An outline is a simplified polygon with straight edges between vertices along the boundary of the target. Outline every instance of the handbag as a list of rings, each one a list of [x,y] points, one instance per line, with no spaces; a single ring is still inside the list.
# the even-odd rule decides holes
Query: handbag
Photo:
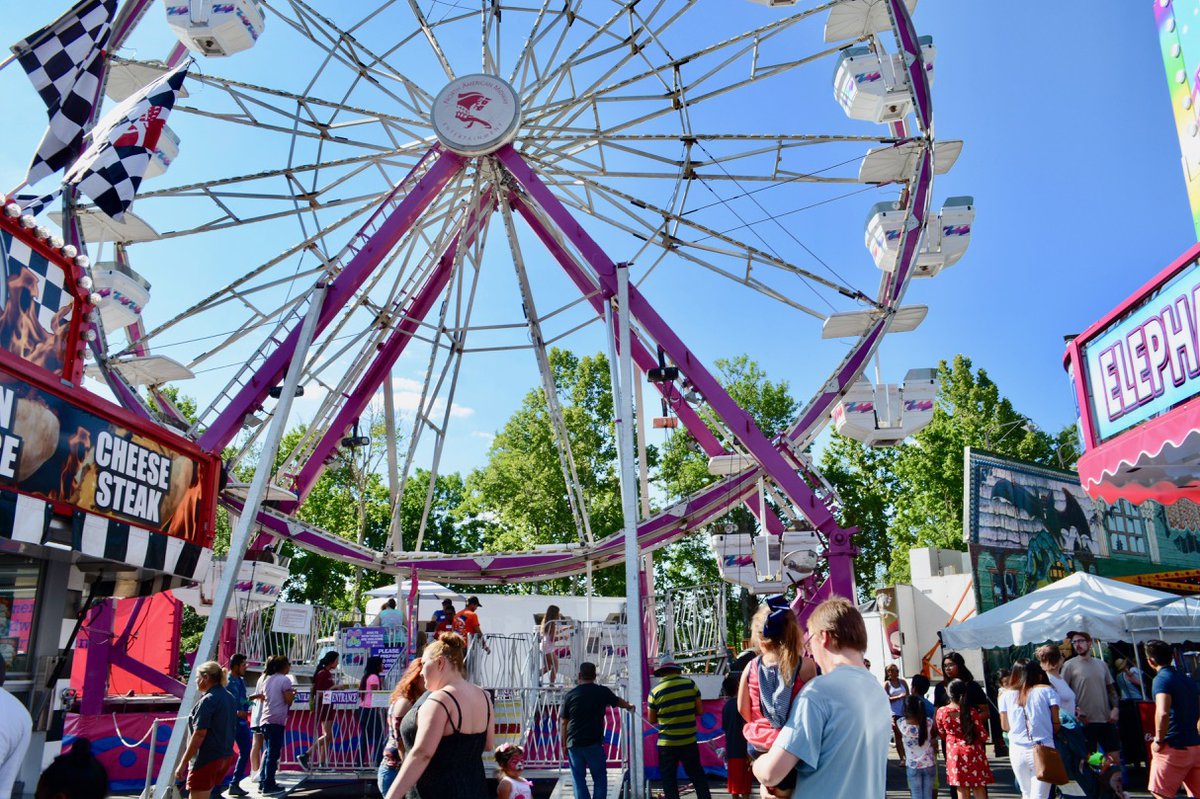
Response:
[[[1055,747],[1042,745],[1035,742],[1030,729],[1028,703],[1024,708],[1024,717],[1027,734],[1033,746],[1035,778],[1041,782],[1057,786],[1066,784],[1069,780],[1062,758]]]

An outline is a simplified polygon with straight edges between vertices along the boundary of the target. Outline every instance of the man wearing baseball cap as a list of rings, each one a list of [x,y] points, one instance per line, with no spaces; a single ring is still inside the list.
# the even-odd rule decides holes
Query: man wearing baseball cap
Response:
[[[467,640],[469,648],[473,648],[475,642],[480,643],[485,652],[490,653],[490,649],[482,632],[476,609],[482,606],[477,596],[470,596],[464,609],[454,616],[453,629]]]
[[[582,662],[579,667],[578,685],[566,693],[562,701],[560,713],[560,733],[572,774],[572,785],[575,799],[607,799],[606,751],[604,745],[604,724],[608,707],[618,707],[632,711],[634,706],[614,694],[608,687],[596,684],[597,670],[594,663]],[[593,790],[589,795],[586,779],[587,772],[592,774]]]
[[[677,766],[682,765],[687,776],[691,780],[699,799],[711,799],[707,778],[701,765],[696,735],[698,717],[703,713],[700,693],[694,682],[682,675],[682,668],[667,656],[663,656],[653,674],[661,679],[650,691],[648,701],[648,720],[658,727],[657,752],[665,799],[679,799]]]
[[[455,613],[453,602],[450,598],[442,599],[442,605],[440,610],[436,610],[429,625],[428,631],[434,635],[434,638],[442,633],[452,629],[453,620],[456,614]]]

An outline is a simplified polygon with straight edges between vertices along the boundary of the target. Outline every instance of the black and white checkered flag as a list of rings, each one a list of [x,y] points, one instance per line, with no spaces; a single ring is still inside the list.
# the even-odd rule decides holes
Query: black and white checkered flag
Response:
[[[120,222],[134,199],[190,66],[190,61],[179,65],[121,103],[102,119],[91,133],[89,146],[66,174],[64,182],[77,185],[80,190],[92,199],[100,210]]]
[[[109,40],[112,19],[117,9],[117,0],[83,0],[53,23],[14,45],[11,49],[46,105],[49,116],[49,126],[35,155],[26,180],[31,184],[70,165],[81,149],[85,131],[99,96],[105,57],[103,52]]]
[[[36,217],[52,204],[56,200],[61,196],[62,192],[61,187],[45,195],[21,194],[14,197],[11,200],[20,206],[22,213],[28,214]]]

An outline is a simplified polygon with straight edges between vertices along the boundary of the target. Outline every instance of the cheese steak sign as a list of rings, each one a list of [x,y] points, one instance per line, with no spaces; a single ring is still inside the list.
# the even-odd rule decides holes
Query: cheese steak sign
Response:
[[[212,535],[212,497],[217,493],[215,460],[204,456],[186,440],[148,424],[121,418],[128,413],[77,388],[66,395],[41,384],[13,376],[7,368],[0,369],[0,487],[49,500],[60,513],[78,509],[208,546]]]
[[[1196,339],[1200,330],[1200,268],[1194,259],[1163,284],[1149,293],[1124,315],[1085,343],[1083,349],[1088,391],[1095,428],[1099,438],[1105,440],[1146,420],[1155,417],[1200,393],[1200,356]]]

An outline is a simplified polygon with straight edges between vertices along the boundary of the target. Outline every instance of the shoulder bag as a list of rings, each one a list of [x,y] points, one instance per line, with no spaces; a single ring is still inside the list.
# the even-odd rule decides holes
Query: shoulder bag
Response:
[[[1057,786],[1064,785],[1069,781],[1063,761],[1055,747],[1039,744],[1033,739],[1029,722],[1029,698],[1027,694],[1026,703],[1023,707],[1025,724],[1028,736],[1033,747],[1035,771],[1035,777],[1041,782]]]

